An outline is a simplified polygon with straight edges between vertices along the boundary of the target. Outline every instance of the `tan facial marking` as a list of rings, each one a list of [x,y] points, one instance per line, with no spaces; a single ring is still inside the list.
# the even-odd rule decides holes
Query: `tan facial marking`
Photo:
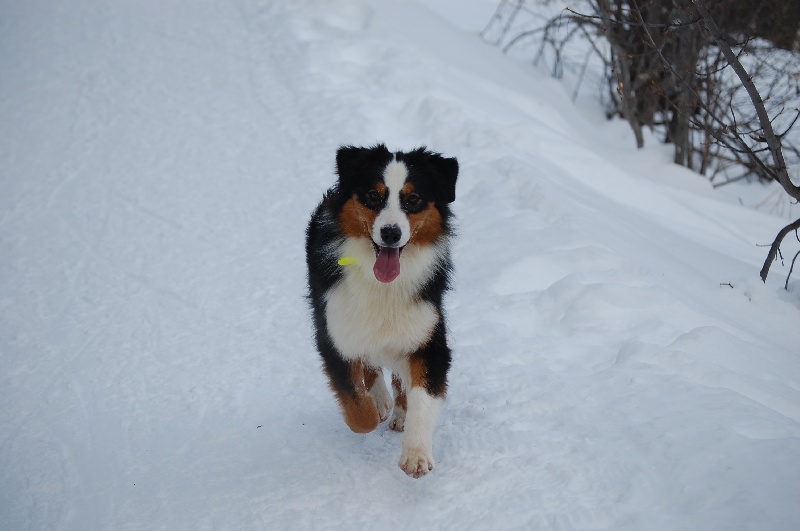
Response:
[[[374,223],[377,213],[360,203],[355,195],[345,203],[340,215],[340,223],[343,231],[347,236],[354,237],[370,237],[372,227]]]
[[[411,237],[410,242],[422,245],[427,245],[435,243],[444,233],[442,222],[442,217],[433,202],[429,202],[427,207],[420,212],[408,215],[411,231]]]

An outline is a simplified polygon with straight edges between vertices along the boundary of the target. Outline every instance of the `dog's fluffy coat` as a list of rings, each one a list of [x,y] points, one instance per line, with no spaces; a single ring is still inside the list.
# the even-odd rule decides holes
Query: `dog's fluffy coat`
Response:
[[[390,427],[403,433],[400,466],[410,476],[420,477],[433,468],[432,435],[438,411],[445,395],[451,355],[447,342],[442,299],[448,287],[451,264],[449,244],[452,237],[450,204],[455,198],[455,185],[458,172],[458,162],[422,148],[407,152],[391,152],[383,145],[366,148],[347,146],[339,149],[336,158],[338,182],[329,190],[313,214],[307,230],[306,247],[310,301],[312,305],[317,346],[332,390],[342,409],[346,423],[356,433],[372,432],[394,409]],[[393,401],[383,378],[382,367],[392,371]]]

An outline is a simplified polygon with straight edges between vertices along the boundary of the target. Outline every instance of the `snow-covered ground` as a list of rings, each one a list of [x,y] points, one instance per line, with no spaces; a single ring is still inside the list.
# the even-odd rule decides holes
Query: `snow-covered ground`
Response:
[[[800,273],[783,289],[790,260],[799,247],[791,235],[765,286],[757,276],[768,244],[787,220],[743,207],[710,191],[700,178],[669,163],[669,149],[656,146],[637,153],[624,124],[602,122],[573,107],[567,89],[513,62],[475,34],[495,5],[483,0],[433,2],[356,0],[0,1],[0,433],[0,528],[12,530],[265,529],[794,529],[800,518]],[[397,150],[425,144],[459,160],[457,274],[448,307],[454,357],[449,394],[433,440],[437,469],[416,481],[397,468],[401,438],[384,425],[369,435],[355,435],[345,426],[318,367],[305,299],[303,232],[310,212],[332,180],[335,147],[382,141]]]

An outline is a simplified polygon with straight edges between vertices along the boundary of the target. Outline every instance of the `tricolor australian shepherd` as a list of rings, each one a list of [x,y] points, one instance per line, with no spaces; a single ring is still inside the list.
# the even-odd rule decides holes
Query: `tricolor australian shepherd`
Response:
[[[390,152],[383,144],[368,148],[347,146],[339,149],[336,158],[338,182],[326,193],[308,225],[306,246],[308,277],[317,344],[331,388],[339,402],[347,425],[358,434],[372,431],[393,412],[389,427],[403,433],[399,467],[410,476],[421,477],[433,468],[432,437],[437,414],[445,395],[451,355],[447,342],[442,300],[451,270],[449,243],[452,237],[450,203],[454,201],[458,162],[422,148],[407,152]],[[393,400],[384,381],[382,368],[392,371]]]

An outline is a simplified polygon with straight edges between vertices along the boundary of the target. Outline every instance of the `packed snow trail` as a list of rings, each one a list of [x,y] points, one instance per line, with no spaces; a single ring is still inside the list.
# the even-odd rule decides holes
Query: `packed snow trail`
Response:
[[[286,529],[291,528],[792,529],[800,517],[796,496],[800,486],[800,285],[781,290],[788,266],[774,265],[767,286],[757,279],[764,248],[785,221],[652,181],[651,173],[687,179],[655,151],[634,154],[617,123],[595,127],[572,107],[562,87],[508,61],[507,57],[415,2],[364,0],[112,2],[0,1],[0,29],[0,361],[0,512],[3,529]],[[353,435],[344,424],[318,365],[304,296],[303,235],[308,215],[332,180],[337,145],[382,142],[397,150],[423,145],[459,158],[457,276],[448,307],[454,360],[448,396],[433,442],[437,469],[417,482],[397,469],[401,438],[384,425],[370,435]]]

